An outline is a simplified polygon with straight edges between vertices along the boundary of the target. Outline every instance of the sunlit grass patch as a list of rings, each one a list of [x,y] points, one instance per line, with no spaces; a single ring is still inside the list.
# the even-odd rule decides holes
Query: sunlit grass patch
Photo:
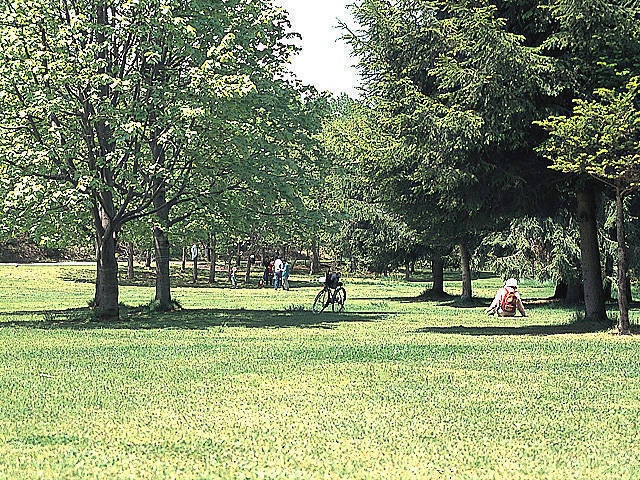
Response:
[[[91,284],[72,281],[73,267],[62,275],[54,269],[25,271],[14,285],[9,267],[1,266],[0,317],[0,478],[462,478],[634,478],[640,467],[633,445],[640,435],[640,350],[635,336],[621,338],[600,330],[582,331],[571,328],[576,309],[548,301],[528,305],[530,317],[501,319],[484,315],[484,305],[461,306],[450,300],[419,301],[426,284],[401,280],[345,278],[348,295],[345,314],[313,314],[308,310],[320,286],[305,277],[296,278],[299,286],[287,292],[270,289],[182,286],[173,290],[184,309],[168,314],[155,314],[144,308],[153,296],[149,286],[124,286],[122,320],[108,325],[82,317]],[[474,280],[476,292],[492,292],[500,279]],[[16,289],[36,289],[36,304],[14,294]],[[528,283],[522,283],[525,299],[551,296],[547,287],[533,297]],[[458,285],[451,281],[446,287],[454,296]]]

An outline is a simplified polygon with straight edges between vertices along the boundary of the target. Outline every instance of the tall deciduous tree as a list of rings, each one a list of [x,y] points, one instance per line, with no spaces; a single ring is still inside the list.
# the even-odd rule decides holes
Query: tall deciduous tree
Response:
[[[0,143],[0,160],[52,188],[73,188],[85,201],[67,208],[89,208],[93,220],[97,266],[95,304],[98,317],[107,319],[118,317],[118,286],[115,250],[118,231],[128,222],[154,213],[157,219],[154,230],[159,268],[168,268],[169,209],[193,196],[191,180],[196,170],[216,159],[206,155],[207,134],[231,117],[215,117],[227,100],[237,98],[257,89],[250,75],[257,70],[271,76],[284,68],[283,64],[293,48],[286,40],[287,15],[266,0],[238,1],[162,1],[91,0],[51,2],[21,0],[2,4],[0,34],[0,107],[4,113]],[[156,295],[165,307],[170,301],[169,284],[159,284]],[[168,271],[158,271],[158,279],[168,281]]]

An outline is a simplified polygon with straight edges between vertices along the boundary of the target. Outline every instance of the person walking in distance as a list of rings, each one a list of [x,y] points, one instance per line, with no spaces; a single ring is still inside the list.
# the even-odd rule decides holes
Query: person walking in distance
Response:
[[[289,284],[289,278],[291,270],[291,266],[287,260],[285,259],[283,264],[282,275],[282,286],[284,290],[288,291],[290,287]]]
[[[237,288],[237,266],[233,266],[231,271],[231,275],[230,277],[232,288]]]

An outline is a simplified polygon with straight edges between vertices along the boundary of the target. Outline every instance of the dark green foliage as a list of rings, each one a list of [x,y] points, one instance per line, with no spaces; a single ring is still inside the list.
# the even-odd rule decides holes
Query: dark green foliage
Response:
[[[580,278],[580,254],[577,227],[572,216],[565,212],[565,214],[550,218],[523,217],[513,221],[506,230],[486,237],[477,251],[477,256],[485,262],[482,267],[496,272],[503,278],[534,278],[542,282],[551,280],[555,282],[576,283]]]

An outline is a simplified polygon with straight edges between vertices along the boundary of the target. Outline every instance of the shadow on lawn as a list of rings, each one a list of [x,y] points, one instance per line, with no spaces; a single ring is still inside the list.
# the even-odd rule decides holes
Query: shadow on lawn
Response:
[[[176,265],[171,265],[171,287],[190,288],[223,289],[230,288],[231,283],[225,271],[217,271],[215,282],[209,283],[208,270],[199,269],[197,281],[193,283],[192,272],[189,268],[183,272]],[[119,267],[119,286],[148,287],[155,287],[156,270],[145,268],[137,269],[134,280],[127,278],[126,268]],[[72,270],[66,269],[62,271],[60,278],[65,281],[80,283],[95,283],[95,269],[86,268]],[[244,272],[238,272],[239,285],[243,289],[249,289],[272,288],[271,284],[264,287],[258,286],[263,274],[254,271],[249,282],[244,283]],[[319,287],[323,285],[316,281],[290,280],[291,288]]]
[[[43,314],[44,319],[39,321],[32,320],[0,322],[0,327],[17,327],[51,329],[180,329],[195,330],[216,327],[276,328],[288,327],[332,329],[341,323],[354,322],[369,322],[380,318],[380,314],[372,312],[362,313],[344,312],[340,313],[326,312],[315,314],[309,311],[277,311],[234,309],[183,309],[167,313],[151,312],[147,309],[121,306],[120,321],[98,321],[93,318],[90,309],[73,309],[52,311],[0,313],[0,317],[7,316]]]
[[[565,334],[577,334],[603,332],[611,330],[612,326],[597,322],[579,321],[573,323],[557,325],[544,325],[506,326],[465,326],[461,325],[457,326],[441,327],[426,327],[416,330],[415,333],[428,333],[455,334],[475,336],[543,336]]]
[[[370,301],[379,300],[383,300],[402,303],[416,303],[437,302],[437,306],[441,307],[445,306],[455,308],[472,308],[487,307],[491,304],[493,297],[489,298],[485,297],[473,297],[470,299],[462,299],[460,296],[447,294],[432,295],[429,291],[425,293],[417,296],[405,297],[365,296],[354,296],[350,298],[353,300],[366,300]],[[534,298],[530,299],[523,299],[526,309],[533,308],[538,305],[561,304],[561,301],[551,298]]]

